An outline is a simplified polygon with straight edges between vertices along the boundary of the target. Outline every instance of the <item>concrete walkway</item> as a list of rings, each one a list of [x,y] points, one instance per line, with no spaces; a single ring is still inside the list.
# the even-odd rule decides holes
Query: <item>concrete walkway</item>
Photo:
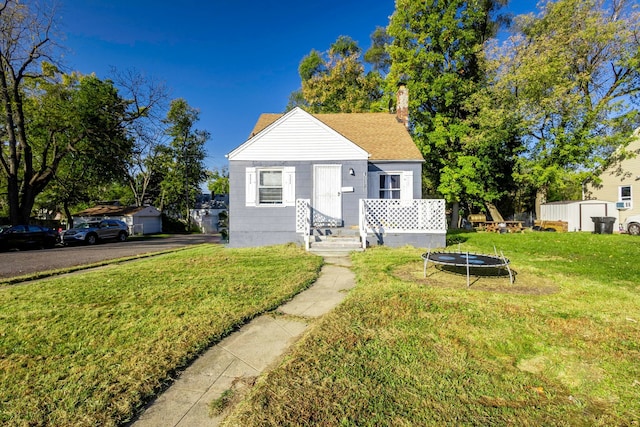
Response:
[[[223,417],[210,417],[209,412],[209,404],[221,396],[224,391],[231,389],[234,382],[256,377],[278,363],[287,349],[298,340],[312,321],[333,309],[345,298],[346,292],[355,285],[354,275],[349,268],[350,260],[347,255],[337,257],[325,256],[325,263],[316,282],[310,287],[276,310],[276,314],[266,314],[258,317],[211,348],[186,369],[174,383],[150,405],[131,426],[138,427],[182,427],[217,426]]]

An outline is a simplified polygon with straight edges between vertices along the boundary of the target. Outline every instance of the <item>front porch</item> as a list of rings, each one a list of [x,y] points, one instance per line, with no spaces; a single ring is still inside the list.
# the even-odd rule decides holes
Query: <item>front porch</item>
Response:
[[[323,224],[315,224],[313,219],[321,217],[314,212],[310,199],[296,199],[296,232],[302,235],[306,250],[313,250],[314,244],[316,248],[329,246],[347,248],[341,250],[364,250],[369,246],[375,245],[398,246],[409,245],[434,248],[446,246],[446,220],[444,199],[411,199],[407,200],[389,199],[359,199],[359,224],[345,227],[327,227]]]

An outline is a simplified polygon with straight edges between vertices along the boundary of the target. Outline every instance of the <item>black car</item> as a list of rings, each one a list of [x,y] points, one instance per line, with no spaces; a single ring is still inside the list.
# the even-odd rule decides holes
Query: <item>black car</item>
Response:
[[[53,248],[59,239],[58,232],[54,230],[36,225],[16,225],[0,230],[0,250],[32,248]]]

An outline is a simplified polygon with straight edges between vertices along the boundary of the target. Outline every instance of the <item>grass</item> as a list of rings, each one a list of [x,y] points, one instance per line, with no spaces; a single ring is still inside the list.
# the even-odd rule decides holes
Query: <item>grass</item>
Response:
[[[314,281],[320,268],[321,258],[311,256],[294,246],[231,250],[211,244],[128,263],[109,266],[93,271],[0,288],[0,425],[59,425],[72,426],[119,425],[130,419],[136,410],[170,381],[172,375],[206,348],[255,315],[274,308]]]
[[[635,236],[573,233],[546,233],[506,234],[470,233],[459,236],[462,250],[488,253],[502,250],[516,272],[516,282],[510,286],[508,278],[478,277],[467,290],[466,277],[453,275],[430,266],[426,280],[422,273],[421,250],[409,247],[400,249],[376,248],[352,256],[358,284],[342,305],[316,323],[279,367],[263,377],[224,422],[232,426],[297,425],[353,426],[396,425],[556,425],[579,426],[640,425],[640,240]]]

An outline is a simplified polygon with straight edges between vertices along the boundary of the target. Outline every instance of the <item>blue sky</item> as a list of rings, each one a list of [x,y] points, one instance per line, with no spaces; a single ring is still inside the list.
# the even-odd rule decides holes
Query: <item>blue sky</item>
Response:
[[[394,8],[394,0],[325,0],[311,3],[301,0],[256,1],[188,0],[176,1],[154,0],[66,0],[59,11],[61,29],[66,36],[62,43],[68,50],[63,61],[68,68],[86,74],[94,72],[98,77],[107,78],[112,67],[122,71],[133,69],[164,82],[169,89],[171,98],[184,98],[192,106],[200,110],[200,120],[195,127],[210,132],[211,138],[207,145],[207,168],[212,169],[227,165],[225,155],[245,141],[259,115],[264,112],[273,113],[283,112],[291,92],[299,88],[300,80],[297,71],[300,60],[312,49],[324,51],[341,35],[351,36],[365,51],[370,45],[369,36],[377,26],[386,26]],[[512,0],[510,10],[520,13],[532,10],[536,1]]]

